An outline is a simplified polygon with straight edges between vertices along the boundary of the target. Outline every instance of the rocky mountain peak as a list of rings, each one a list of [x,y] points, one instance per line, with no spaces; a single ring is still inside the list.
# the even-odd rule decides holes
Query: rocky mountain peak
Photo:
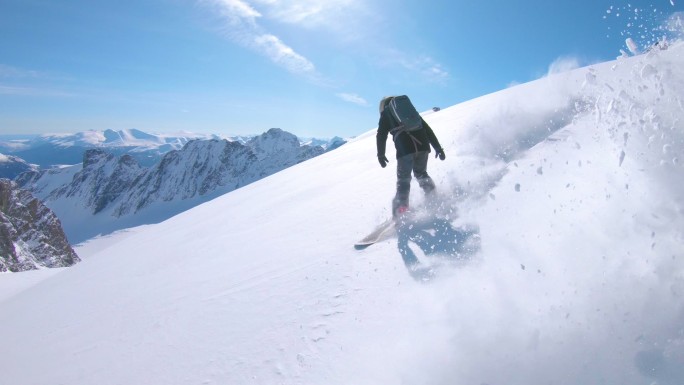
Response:
[[[89,149],[84,152],[83,159],[83,165],[84,169],[90,167],[94,166],[101,162],[106,161],[112,158],[113,156],[102,150],[98,149]]]
[[[14,272],[37,269],[41,267],[64,267],[72,265],[80,261],[67,239],[59,220],[51,210],[27,191],[18,188],[14,182],[6,179],[0,179],[0,272],[10,271]]]
[[[272,128],[263,134],[255,137],[246,143],[255,153],[260,160],[273,154],[284,152],[290,152],[298,150],[301,146],[298,138],[294,135],[279,128]]]

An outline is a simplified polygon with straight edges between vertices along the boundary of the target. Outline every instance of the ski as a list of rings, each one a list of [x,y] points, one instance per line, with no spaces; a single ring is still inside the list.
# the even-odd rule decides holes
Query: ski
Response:
[[[358,250],[362,250],[374,244],[389,238],[396,232],[395,225],[395,221],[392,219],[388,219],[388,220],[379,225],[375,230],[359,241],[355,243],[354,248]]]

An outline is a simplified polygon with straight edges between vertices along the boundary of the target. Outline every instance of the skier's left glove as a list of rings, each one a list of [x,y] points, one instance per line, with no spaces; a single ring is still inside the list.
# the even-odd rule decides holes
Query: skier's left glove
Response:
[[[388,162],[389,162],[385,155],[378,155],[378,160],[382,168],[385,168]]]
[[[440,160],[445,160],[445,154],[443,149],[440,149],[436,151],[435,158],[439,157]]]

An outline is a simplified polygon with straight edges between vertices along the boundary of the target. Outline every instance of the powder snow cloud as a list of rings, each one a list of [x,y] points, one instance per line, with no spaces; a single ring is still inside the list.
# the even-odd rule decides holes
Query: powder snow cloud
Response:
[[[570,71],[579,68],[580,64],[578,59],[574,57],[559,57],[550,64],[548,69],[547,76]]]

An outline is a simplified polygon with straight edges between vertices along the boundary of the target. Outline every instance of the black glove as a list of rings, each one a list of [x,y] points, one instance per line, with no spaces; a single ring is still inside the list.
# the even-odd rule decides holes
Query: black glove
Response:
[[[385,155],[378,155],[378,160],[382,168],[385,168],[388,162],[389,162]]]
[[[443,149],[440,149],[436,151],[435,158],[439,157],[440,160],[445,160],[445,154]]]

